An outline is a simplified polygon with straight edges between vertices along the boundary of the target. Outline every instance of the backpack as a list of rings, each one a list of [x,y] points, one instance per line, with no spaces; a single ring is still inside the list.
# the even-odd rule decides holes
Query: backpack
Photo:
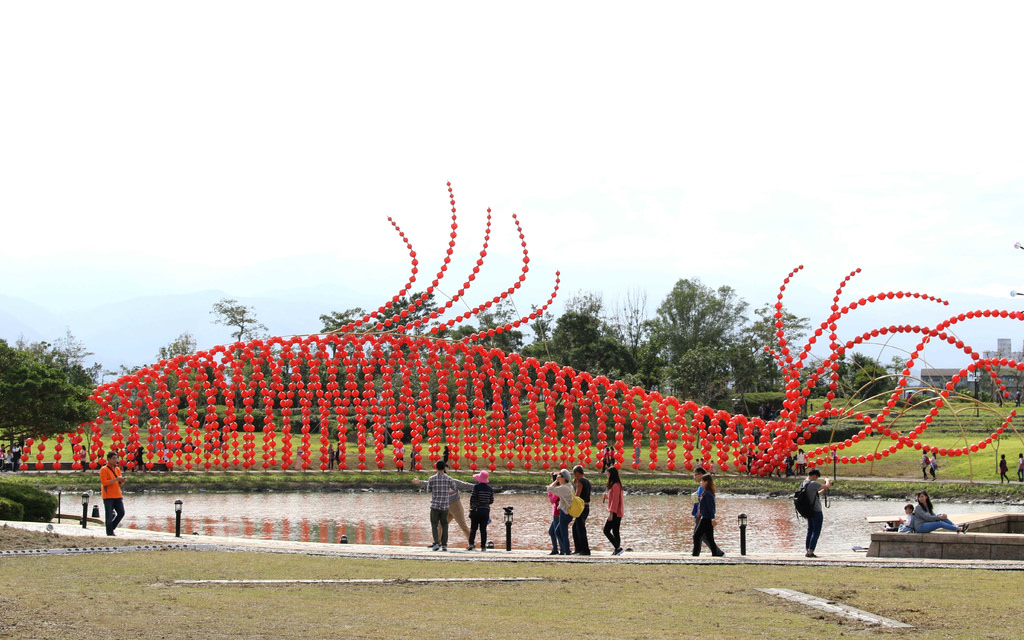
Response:
[[[569,508],[568,513],[571,517],[576,518],[580,516],[584,510],[586,504],[580,496],[574,496],[571,503]]]
[[[814,515],[814,505],[813,498],[807,490],[807,486],[803,485],[794,493],[794,506],[799,516],[808,519]]]

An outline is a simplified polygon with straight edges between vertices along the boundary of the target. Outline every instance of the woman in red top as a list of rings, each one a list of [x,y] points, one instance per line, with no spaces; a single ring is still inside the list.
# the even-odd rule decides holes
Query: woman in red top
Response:
[[[607,491],[603,496],[603,500],[608,503],[609,515],[603,530],[605,535],[613,546],[614,550],[612,555],[621,555],[623,551],[619,529],[624,512],[623,503],[623,491],[617,467],[609,466],[608,471]]]

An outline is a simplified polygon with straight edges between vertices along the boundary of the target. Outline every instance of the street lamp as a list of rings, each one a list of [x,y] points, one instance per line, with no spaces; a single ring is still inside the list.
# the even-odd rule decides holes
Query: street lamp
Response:
[[[82,516],[81,525],[83,529],[87,528],[88,505],[90,496],[89,492],[83,492],[81,496],[82,508]]]
[[[511,551],[511,532],[513,521],[513,506],[507,506],[503,507],[504,513],[504,518],[506,530],[506,551]]]
[[[740,532],[740,556],[746,556],[746,530],[748,517],[745,513],[741,513],[737,516]]]
[[[58,486],[57,488],[58,496],[58,504],[57,515],[58,523],[61,523],[61,513],[62,491],[62,487]]]
[[[174,503],[175,516],[176,520],[175,531],[175,537],[180,538],[181,536],[181,514],[183,506],[183,501],[180,499],[176,499]]]

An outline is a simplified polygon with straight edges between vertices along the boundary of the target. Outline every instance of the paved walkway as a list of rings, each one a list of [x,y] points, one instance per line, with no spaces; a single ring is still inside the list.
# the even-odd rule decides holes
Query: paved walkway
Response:
[[[306,542],[229,537],[188,535],[178,538],[167,532],[118,528],[118,538],[144,541],[142,545],[186,545],[190,548],[229,551],[252,551],[376,559],[414,559],[455,562],[461,561],[550,562],[637,564],[728,564],[889,567],[896,568],[962,568],[1024,571],[1024,562],[1010,561],[948,560],[905,558],[869,558],[862,552],[824,553],[814,560],[798,554],[755,553],[746,556],[732,555],[716,559],[707,554],[700,557],[662,552],[628,552],[616,557],[605,554],[582,557],[549,556],[547,551],[514,549],[508,552],[503,549],[469,552],[462,549],[453,549],[447,552],[434,552],[424,547]],[[0,526],[8,526],[43,532],[51,525],[53,532],[63,536],[82,536],[107,540],[103,528],[94,524],[84,530],[79,524],[60,523],[0,522]],[[0,550],[0,557],[23,553]]]

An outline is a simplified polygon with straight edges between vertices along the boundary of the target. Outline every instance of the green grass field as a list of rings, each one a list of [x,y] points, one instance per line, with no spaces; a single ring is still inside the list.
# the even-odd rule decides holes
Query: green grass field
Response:
[[[0,558],[0,589],[5,614],[0,621],[0,637],[82,640],[104,637],[171,639],[330,638],[485,638],[534,639],[558,634],[583,639],[715,638],[720,639],[875,637],[978,639],[1016,638],[1019,634],[1018,605],[1024,595],[1024,583],[1008,572],[952,569],[899,569],[740,565],[660,565],[547,563],[387,561],[246,552],[155,551],[120,554]],[[915,629],[887,632],[767,596],[756,588],[786,587],[911,624]],[[184,585],[176,580],[389,579],[390,583]],[[541,581],[510,583],[414,583],[409,578],[452,578],[532,577]],[[963,584],[970,584],[974,595],[960,598],[953,595]]]

